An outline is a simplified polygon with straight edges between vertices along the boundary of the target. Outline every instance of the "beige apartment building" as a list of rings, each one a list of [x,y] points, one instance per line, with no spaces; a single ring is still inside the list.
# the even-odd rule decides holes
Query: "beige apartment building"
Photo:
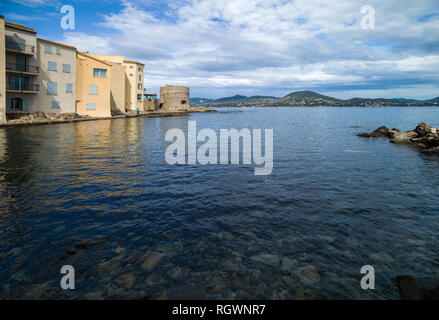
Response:
[[[49,113],[74,113],[76,110],[76,47],[54,42],[48,40],[37,38],[37,55],[40,68],[40,78],[39,76],[40,92],[36,97],[34,107],[29,111],[41,111]]]
[[[148,95],[149,103],[144,106],[144,64],[135,61],[125,60],[125,56],[96,55],[80,52],[73,46],[38,38],[35,30],[16,23],[5,21],[3,16],[0,16],[0,123],[5,122],[7,112],[35,112],[40,111],[48,113],[75,113],[96,117],[109,117],[113,114],[135,111],[153,110],[155,102]]]
[[[4,17],[0,15],[0,124],[6,123],[6,84],[5,59],[6,61],[5,52],[5,24]]]
[[[142,113],[144,110],[143,100],[144,84],[144,64],[135,61],[125,60],[124,59],[124,63],[128,81],[127,85],[131,89],[126,91],[126,111],[136,111],[138,108]]]
[[[119,108],[121,99],[120,99],[122,92],[119,81],[120,75],[118,70],[117,80],[112,81],[112,96],[114,96],[115,103],[113,103],[119,107],[113,107],[113,109],[117,109],[122,112],[129,111],[136,111],[138,107],[140,112],[144,111],[143,99],[144,79],[144,64],[135,61],[125,60],[124,56],[101,55],[95,54],[91,54],[89,55],[113,65],[121,65],[124,67],[125,77],[125,85],[124,90],[125,94],[124,99],[124,108]]]
[[[85,115],[93,117],[110,117],[111,115],[110,99],[111,93],[111,75],[112,65],[108,62],[106,62],[88,54],[77,51],[76,70],[76,112],[81,115]]]
[[[37,108],[36,102],[37,96],[40,91],[39,80],[40,72],[37,54],[37,44],[36,31],[19,24],[5,21],[4,25],[5,61],[5,70],[6,112],[23,111],[29,111]]]

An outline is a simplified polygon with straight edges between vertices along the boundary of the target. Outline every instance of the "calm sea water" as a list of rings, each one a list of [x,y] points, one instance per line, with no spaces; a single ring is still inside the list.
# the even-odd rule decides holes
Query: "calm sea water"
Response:
[[[423,153],[415,148],[390,144],[387,139],[370,140],[356,137],[357,132],[370,131],[382,125],[408,130],[424,121],[439,127],[439,108],[250,108],[239,114],[238,109],[220,109],[218,113],[164,118],[137,118],[30,127],[0,129],[0,298],[50,299],[55,298],[100,298],[171,299],[175,298],[240,299],[399,299],[394,277],[402,274],[428,279],[439,279],[439,156]],[[172,128],[187,129],[187,120],[196,120],[198,129],[249,128],[274,128],[274,170],[271,176],[255,176],[253,167],[245,165],[171,166],[165,162],[165,132]],[[374,265],[376,273],[376,291],[363,291],[360,287],[360,268],[365,265]],[[67,292],[60,289],[60,270],[63,265],[75,266],[76,290]]]

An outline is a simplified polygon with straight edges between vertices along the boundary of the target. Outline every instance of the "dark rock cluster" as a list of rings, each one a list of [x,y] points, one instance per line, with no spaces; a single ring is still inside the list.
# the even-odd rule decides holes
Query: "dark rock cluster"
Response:
[[[368,138],[385,137],[389,138],[391,143],[415,145],[416,146],[426,150],[431,151],[439,152],[439,129],[435,128],[425,123],[420,123],[414,130],[410,131],[402,131],[395,128],[391,130],[384,126],[378,128],[370,133],[360,133],[356,136]]]

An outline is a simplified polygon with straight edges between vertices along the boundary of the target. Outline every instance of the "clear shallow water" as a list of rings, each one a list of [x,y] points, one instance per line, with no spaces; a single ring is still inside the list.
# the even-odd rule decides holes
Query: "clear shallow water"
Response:
[[[382,125],[408,130],[424,121],[439,127],[439,111],[433,108],[251,108],[239,113],[237,109],[221,109],[219,113],[165,118],[137,118],[21,128],[0,129],[0,298],[86,298],[124,298],[147,299],[169,298],[248,299],[367,299],[400,298],[394,279],[396,275],[407,274],[422,278],[439,278],[439,183],[439,156],[426,154],[412,147],[392,145],[385,139],[368,140],[356,137],[357,132],[370,131]],[[271,176],[254,176],[253,167],[244,165],[169,166],[164,159],[166,130],[173,128],[187,129],[187,120],[197,120],[197,129],[246,128],[274,128],[274,170]],[[60,271],[62,265],[74,265],[76,273],[76,290],[68,293],[59,289]],[[376,272],[376,291],[362,291],[360,287],[362,265],[374,265]],[[287,271],[280,269],[282,261],[289,261]]]

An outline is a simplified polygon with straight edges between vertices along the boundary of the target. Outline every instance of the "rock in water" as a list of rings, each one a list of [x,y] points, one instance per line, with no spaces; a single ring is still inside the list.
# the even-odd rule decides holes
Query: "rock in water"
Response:
[[[152,253],[148,255],[146,259],[142,265],[142,268],[147,271],[150,272],[159,264],[163,256],[163,253]]]
[[[420,123],[416,128],[414,131],[418,134],[419,137],[422,137],[429,133],[432,133],[432,126],[424,123]]]
[[[382,137],[388,134],[389,130],[387,127],[383,126],[378,128],[369,135],[372,137]]]
[[[411,141],[409,136],[405,133],[397,133],[399,134],[395,134],[390,140],[391,143],[400,144],[412,144],[412,141]]]
[[[316,268],[315,267],[310,265],[296,270],[292,272],[292,276],[298,277],[302,282],[307,283],[312,283],[320,281],[320,276]]]
[[[296,264],[297,263],[293,260],[287,257],[284,257],[281,264],[281,268],[280,268],[282,273],[286,274],[290,274],[293,270]]]
[[[423,295],[421,289],[418,284],[416,280],[411,276],[397,276],[396,279],[397,284],[400,291],[401,297],[406,300],[421,300],[423,299]]]
[[[115,280],[118,285],[128,290],[132,289],[135,283],[136,279],[136,278],[134,275],[130,274],[124,274],[126,275],[122,275]]]
[[[359,137],[369,138],[372,136],[368,133],[360,133],[356,135]]]
[[[262,263],[268,265],[276,267],[280,266],[279,265],[279,260],[278,256],[270,254],[262,254],[258,255],[251,257],[251,260]]]

